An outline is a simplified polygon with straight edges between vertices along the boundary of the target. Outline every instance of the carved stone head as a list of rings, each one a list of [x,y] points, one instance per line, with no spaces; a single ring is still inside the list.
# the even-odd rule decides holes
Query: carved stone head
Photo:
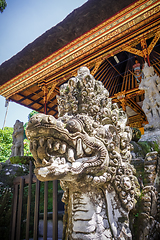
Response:
[[[60,96],[57,96],[59,115],[60,118],[56,119],[52,116],[48,116],[43,114],[37,114],[31,117],[26,130],[26,134],[30,142],[30,149],[35,160],[35,173],[38,179],[44,181],[56,179],[71,181],[83,178],[90,174],[95,181],[110,181],[117,173],[118,169],[125,164],[129,164],[131,159],[130,148],[130,142],[132,135],[130,128],[126,127],[127,119],[126,113],[119,109],[116,103],[112,104],[108,91],[104,87],[101,82],[95,80],[93,76],[90,73],[89,69],[85,67],[81,67],[78,71],[78,75],[69,79],[69,81],[60,87]]]

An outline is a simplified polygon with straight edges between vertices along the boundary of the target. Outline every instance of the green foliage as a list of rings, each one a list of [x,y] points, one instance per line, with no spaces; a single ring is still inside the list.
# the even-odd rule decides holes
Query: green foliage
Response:
[[[28,185],[24,187],[23,200],[22,218],[21,225],[21,239],[27,239],[25,238],[26,234],[26,224],[27,208],[28,192]],[[35,196],[36,184],[34,183],[33,185],[32,183],[31,190],[32,188],[31,193],[31,203],[30,208],[31,208],[30,212],[31,216],[30,214],[29,231],[29,238],[32,238],[33,240],[34,224],[34,216],[35,200]]]
[[[24,129],[24,139],[27,139],[25,132],[28,122],[27,122],[23,125]]]
[[[145,154],[151,151],[150,147],[151,149],[150,145],[151,144],[145,141],[144,142],[140,142],[138,143],[142,148],[142,149],[145,153]]]
[[[34,110],[30,112],[28,116],[28,121],[29,121],[32,116],[38,113],[38,112]],[[24,128],[24,139],[27,139],[25,132],[28,122],[26,122],[23,126]]]
[[[13,128],[9,127],[5,127],[4,130],[0,129],[0,162],[4,162],[9,159],[10,155],[11,155],[11,151],[12,143],[13,139],[12,138]],[[24,142],[24,156],[32,156],[32,155],[29,148],[29,140],[25,139]]]
[[[0,12],[2,13],[6,7],[7,5],[6,1],[4,0],[0,0]]]
[[[25,139],[24,142],[24,156],[32,156],[32,155],[29,148],[30,142],[28,139]]]
[[[28,122],[32,116],[38,113],[38,112],[34,110],[30,113],[29,112],[28,118]]]
[[[53,181],[48,181],[48,206],[47,208],[48,212],[52,212],[53,210]],[[40,209],[39,209],[41,214],[45,213],[44,212],[44,196],[45,188],[45,184],[46,183],[42,182],[40,184]],[[64,205],[61,200],[62,199],[63,191],[60,186],[60,181],[58,181],[58,193],[57,198],[58,206],[58,210],[62,211],[64,209]]]
[[[0,162],[4,162],[9,159],[9,158],[11,154],[11,148],[13,139],[12,138],[13,128],[9,127],[5,127],[4,130],[0,129]]]
[[[159,145],[155,140],[153,143],[152,141],[154,151],[158,151],[156,152],[160,153],[160,150]]]
[[[27,174],[28,174],[28,167],[24,167],[24,165],[15,166],[11,164],[3,163],[2,164],[2,170],[0,170],[0,180],[1,184],[0,189],[0,233],[1,239],[10,239],[10,228],[12,213],[12,206],[13,188],[13,181],[15,177],[19,176],[23,176]],[[6,174],[9,172],[11,174]],[[26,216],[25,214],[25,218],[26,220]]]
[[[141,142],[142,141],[138,142],[138,145],[141,146],[142,151],[142,155],[144,155],[144,156],[149,152],[155,151],[159,152],[160,150],[158,145],[154,140],[153,142],[149,141],[145,141]]]

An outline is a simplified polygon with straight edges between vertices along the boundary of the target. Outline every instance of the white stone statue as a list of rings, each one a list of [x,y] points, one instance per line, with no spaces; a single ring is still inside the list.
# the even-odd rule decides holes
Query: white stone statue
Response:
[[[38,114],[34,115],[30,120],[26,129],[26,134],[30,142],[30,149],[35,160],[35,173],[38,179],[42,181],[54,180],[59,179],[64,192],[63,199],[65,206],[63,240],[69,239],[72,240],[119,240],[131,240],[132,236],[129,224],[129,212],[135,207],[136,199],[139,195],[139,186],[138,181],[134,174],[134,168],[130,163],[132,157],[130,151],[132,147],[130,143],[132,136],[131,129],[126,125],[127,121],[127,117],[126,113],[118,108],[117,104],[113,104],[106,89],[101,82],[95,80],[87,67],[81,67],[78,71],[77,77],[70,78],[68,82],[60,87],[60,96],[57,97],[58,103],[59,118],[57,119],[50,115]]]
[[[156,128],[160,128],[160,78],[154,71],[154,69],[151,65],[150,68],[146,62],[145,62],[143,70],[144,77],[143,77],[141,82],[139,86],[139,89],[145,90],[145,99],[144,99],[142,108],[146,115],[149,123],[145,127],[145,129],[151,128],[155,129]]]

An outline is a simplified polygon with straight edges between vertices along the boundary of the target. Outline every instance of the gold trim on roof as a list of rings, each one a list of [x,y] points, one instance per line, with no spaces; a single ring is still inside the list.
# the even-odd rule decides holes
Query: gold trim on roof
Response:
[[[71,64],[73,64],[75,60],[81,59],[85,56],[95,52],[107,45],[114,43],[117,39],[121,38],[131,31],[137,30],[137,29],[150,22],[150,20],[155,18],[158,16],[160,9],[160,4],[159,0],[140,0],[135,3],[109,19],[72,42],[67,45],[32,67],[9,81],[0,87],[0,94],[5,97],[8,98],[17,92],[26,88],[37,82],[45,79],[51,75],[51,74],[55,74]],[[57,75],[63,75],[61,72]],[[151,29],[151,25],[147,28]],[[120,48],[119,51],[123,51]],[[63,76],[58,76],[61,78]],[[58,77],[56,74],[56,78]]]

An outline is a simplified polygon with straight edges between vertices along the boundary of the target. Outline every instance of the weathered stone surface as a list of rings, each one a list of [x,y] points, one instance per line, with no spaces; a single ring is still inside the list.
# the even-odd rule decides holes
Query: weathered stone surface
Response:
[[[145,99],[144,99],[142,108],[146,115],[149,123],[144,127],[145,131],[144,135],[142,135],[140,141],[156,141],[160,148],[160,78],[154,71],[153,65],[149,67],[147,63],[145,63],[143,70],[143,74],[144,76],[139,86],[139,88],[145,90]]]
[[[160,129],[146,129],[144,133],[144,135],[142,135],[139,141],[142,142],[144,141],[157,142],[157,143],[159,146],[160,149]]]
[[[137,174],[138,178],[141,188],[141,197],[139,201],[138,206],[136,206],[137,210],[136,209],[137,213],[134,216],[132,220],[132,225],[135,228],[131,230],[134,234],[134,239],[152,240],[156,240],[159,239],[160,235],[160,194],[158,193],[160,190],[160,183],[159,178],[160,180],[159,171],[159,156],[158,152],[154,151],[155,152],[150,152],[146,154],[145,159],[135,159],[131,161],[134,165],[137,171],[136,176]]]
[[[155,129],[160,128],[160,85],[160,78],[154,71],[153,65],[149,67],[147,63],[145,62],[143,70],[144,77],[143,77],[141,82],[139,86],[139,89],[145,90],[145,99],[144,99],[142,108],[146,115],[149,123],[145,127],[145,129]]]
[[[132,133],[130,128],[126,126],[127,120],[126,114],[116,104],[112,104],[108,91],[104,87],[101,82],[95,80],[87,67],[81,67],[78,71],[77,77],[71,78],[68,83],[61,86],[60,91],[60,96],[57,96],[58,101],[59,119],[57,120],[52,116],[41,114],[34,115],[30,120],[26,129],[26,134],[30,142],[30,149],[33,154],[35,161],[35,173],[38,179],[44,181],[56,179],[60,179],[61,185],[64,191],[63,200],[66,204],[66,208],[64,226],[64,239],[83,239],[87,240],[94,239],[131,239],[132,237],[129,227],[129,213],[134,207],[136,199],[139,194],[139,186],[137,178],[134,175],[135,169],[130,163],[132,156],[130,152],[132,147],[130,143],[132,137]]]
[[[17,119],[14,125],[14,131],[12,135],[13,141],[11,149],[12,150],[11,157],[16,156],[23,156],[24,154],[24,147],[23,143],[24,137],[24,133],[23,122],[21,122],[18,120]]]

